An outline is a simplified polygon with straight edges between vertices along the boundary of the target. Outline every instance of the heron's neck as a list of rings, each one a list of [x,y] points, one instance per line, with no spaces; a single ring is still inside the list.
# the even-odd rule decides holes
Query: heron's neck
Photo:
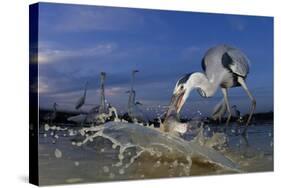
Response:
[[[85,87],[84,93],[84,97],[86,97],[87,87]]]
[[[209,80],[204,73],[196,72],[195,74],[194,72],[191,78],[191,84],[193,88],[197,88],[202,89],[206,96],[204,97],[212,97],[215,93],[218,88],[219,84],[215,81],[217,80]]]
[[[131,92],[133,89],[135,78],[135,72],[133,70],[132,74],[131,85]]]
[[[128,112],[130,115],[133,106],[135,103],[135,93],[132,91],[130,91],[128,105]]]
[[[132,102],[132,91],[129,92],[128,106],[128,113],[130,113],[131,106]]]
[[[105,100],[104,85],[104,80],[102,77],[101,82],[101,89],[100,87],[101,91],[100,106],[100,111],[104,112],[105,110]]]
[[[135,104],[135,92],[132,92],[132,104]]]

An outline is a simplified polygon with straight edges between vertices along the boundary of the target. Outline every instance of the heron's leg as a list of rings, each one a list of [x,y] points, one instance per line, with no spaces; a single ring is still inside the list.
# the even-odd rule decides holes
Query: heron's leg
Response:
[[[226,88],[222,88],[222,94],[223,92],[224,99],[227,109],[228,114],[227,119],[225,126],[226,127],[227,127],[231,118],[231,113],[228,97],[228,93]]]
[[[246,123],[246,126],[248,126],[250,122],[251,119],[256,107],[256,101],[255,99],[249,90],[243,78],[239,77],[238,76],[238,81],[241,85],[243,89],[244,89],[251,101],[252,102],[250,112],[248,119]],[[245,129],[244,134],[246,130],[247,129]]]

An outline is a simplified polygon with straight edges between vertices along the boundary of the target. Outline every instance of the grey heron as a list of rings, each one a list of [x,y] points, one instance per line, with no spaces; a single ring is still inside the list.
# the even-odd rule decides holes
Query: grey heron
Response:
[[[148,118],[145,115],[142,111],[138,106],[139,105],[141,105],[141,103],[135,100],[136,93],[135,90],[131,90],[126,92],[127,93],[129,93],[128,108],[128,113],[129,117],[133,120],[135,120],[139,121],[143,123],[147,123]]]
[[[133,94],[134,90],[133,86],[134,88],[135,74],[140,71],[136,70],[133,70],[132,72],[131,83],[131,87],[129,91],[129,95],[128,106],[128,114],[130,109],[130,108]]]
[[[88,82],[86,82],[83,96],[79,98],[79,99],[76,104],[75,107],[76,110],[80,109],[85,103],[86,96],[87,90],[87,88]]]
[[[73,116],[68,118],[68,121],[72,121],[76,123],[82,123],[80,124],[87,123],[95,123],[97,122],[97,118],[103,117],[102,114],[107,114],[108,110],[105,100],[105,89],[104,84],[106,76],[106,74],[105,72],[101,72],[100,75],[100,104],[90,109],[87,114],[81,114]],[[85,88],[86,90],[86,87]],[[85,96],[85,93],[84,94]]]
[[[56,102],[54,103],[53,104],[53,112],[47,114],[44,118],[45,120],[49,121],[49,124],[52,124],[53,120],[55,120],[55,119],[57,116],[57,108],[58,104]]]
[[[162,122],[160,118],[159,119],[160,127],[160,131],[164,132],[168,132],[179,136],[182,134],[183,134],[189,130],[190,128],[190,126],[186,123],[181,123],[180,121],[175,107],[176,107],[175,105],[171,105],[169,109],[169,113],[166,117],[163,123]]]
[[[106,74],[105,72],[101,72],[100,75],[100,104],[96,106],[91,109],[90,110],[86,116],[85,121],[85,122],[90,123],[96,123],[98,122],[97,119],[102,117],[103,119],[103,115],[107,114],[108,113],[108,109],[106,105],[105,96],[105,82]]]
[[[106,76],[106,73],[105,72],[101,72],[100,77],[101,81],[100,86],[100,100],[99,113],[102,114],[100,113],[105,113],[107,112],[105,100],[105,97],[104,84]]]
[[[135,75],[140,71],[138,70],[133,70],[131,76],[131,86],[130,90],[125,93],[129,93],[128,106],[128,114],[132,120],[136,120],[141,122],[143,123],[147,123],[147,118],[143,112],[139,109],[137,105],[141,105],[141,103],[135,100],[136,96],[136,91],[134,89]]]
[[[202,68],[204,72],[196,72],[187,74],[178,80],[174,89],[173,94],[170,105],[175,106],[177,113],[179,113],[183,106],[190,93],[193,89],[197,89],[198,93],[203,97],[212,97],[220,86],[224,99],[223,105],[226,105],[226,109],[228,114],[226,123],[226,127],[228,125],[231,117],[231,111],[228,96],[228,89],[235,87],[242,87],[250,99],[251,101],[251,106],[248,119],[246,123],[246,127],[243,132],[245,133],[254,112],[256,105],[256,101],[252,94],[249,90],[247,85],[245,81],[249,72],[249,61],[246,55],[240,50],[236,48],[226,45],[217,45],[217,46],[210,48],[206,53],[202,60]],[[170,110],[168,108],[168,116]]]

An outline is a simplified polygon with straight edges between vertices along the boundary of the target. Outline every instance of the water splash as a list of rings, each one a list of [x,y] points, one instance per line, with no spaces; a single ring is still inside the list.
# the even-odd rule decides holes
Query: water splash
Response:
[[[192,120],[187,122],[190,128],[187,132],[179,137],[168,133],[161,132],[152,125],[144,127],[139,124],[133,124],[120,120],[120,122],[110,122],[97,126],[77,128],[79,127],[72,127],[64,128],[57,126],[51,128],[47,126],[41,126],[46,130],[42,134],[42,141],[51,143],[53,141],[57,144],[51,146],[58,163],[63,160],[66,161],[71,159],[70,168],[76,167],[77,171],[84,170],[89,172],[91,168],[98,172],[93,180],[97,181],[144,178],[174,177],[183,176],[209,174],[217,174],[238,172],[247,171],[253,171],[257,168],[264,170],[263,165],[252,165],[255,163],[270,165],[273,159],[269,151],[263,150],[259,143],[256,153],[247,147],[242,139],[234,134],[226,135],[225,133],[215,132],[216,128],[208,126],[198,120]],[[273,135],[270,131],[266,131],[265,135],[269,140],[267,147],[273,147]],[[87,166],[84,162],[83,156],[87,156]],[[59,150],[61,154],[57,155],[55,149]],[[70,175],[68,178],[79,177]],[[66,138],[63,137],[64,134],[68,134]],[[58,139],[54,138],[58,134]],[[239,147],[235,147],[238,142]],[[48,156],[52,155],[52,153],[48,153]],[[255,136],[250,133],[249,136]],[[92,166],[88,165],[92,162]]]
[[[75,144],[78,146],[85,145],[98,137],[101,137],[108,140],[112,143],[112,148],[118,150],[118,160],[111,166],[118,168],[119,174],[124,174],[126,169],[134,165],[136,161],[141,163],[148,158],[150,161],[154,161],[153,166],[158,168],[164,166],[167,161],[172,169],[185,168],[177,171],[184,175],[189,175],[190,173],[193,162],[200,163],[205,163],[227,171],[237,172],[239,171],[239,167],[229,159],[213,149],[211,148],[217,145],[220,137],[220,135],[215,136],[201,144],[196,141],[188,142],[176,136],[161,132],[148,128],[133,124],[113,122],[109,122],[104,125],[104,127],[94,134],[86,136],[84,140]],[[130,149],[130,155],[127,154]]]

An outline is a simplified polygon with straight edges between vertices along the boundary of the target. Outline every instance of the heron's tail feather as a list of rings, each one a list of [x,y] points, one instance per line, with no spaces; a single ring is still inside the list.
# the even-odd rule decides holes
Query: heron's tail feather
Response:
[[[226,112],[226,104],[223,98],[214,108],[213,110],[212,117],[213,120],[219,120],[223,117]]]

